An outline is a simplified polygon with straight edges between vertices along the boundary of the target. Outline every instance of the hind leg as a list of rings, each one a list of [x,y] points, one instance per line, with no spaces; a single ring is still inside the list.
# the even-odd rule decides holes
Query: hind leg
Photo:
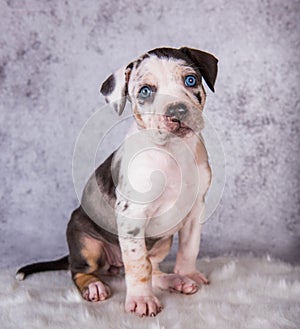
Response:
[[[76,255],[75,263],[70,252],[72,278],[75,284],[81,293],[84,299],[95,302],[104,300],[111,296],[111,292],[109,286],[100,279],[100,272],[105,272],[109,269],[103,245],[104,243],[88,236],[83,236],[80,240],[80,245],[81,249],[80,256]]]
[[[86,218],[82,211],[78,210],[73,213],[67,229],[67,237],[70,255],[69,258],[71,272],[73,281],[84,299],[95,302],[104,300],[111,296],[111,292],[109,286],[100,279],[100,274],[108,272],[110,267],[105,250],[105,242],[94,237],[96,232],[92,231],[93,228],[92,223],[90,226],[89,218]]]

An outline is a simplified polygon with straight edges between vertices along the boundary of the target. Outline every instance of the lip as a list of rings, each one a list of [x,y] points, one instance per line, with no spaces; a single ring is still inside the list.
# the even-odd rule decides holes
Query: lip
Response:
[[[192,131],[189,127],[186,126],[183,126],[179,127],[176,131],[172,132],[177,136],[179,137],[183,137],[185,136]]]
[[[191,131],[191,128],[187,126],[184,122],[177,120],[175,120],[169,117],[165,117],[165,124],[167,129],[172,133],[178,136],[183,136],[187,134],[187,133]]]

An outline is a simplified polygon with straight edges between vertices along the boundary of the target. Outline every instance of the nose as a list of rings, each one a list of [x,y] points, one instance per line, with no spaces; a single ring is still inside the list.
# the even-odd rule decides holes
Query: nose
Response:
[[[167,117],[171,118],[171,120],[175,122],[180,121],[183,119],[187,112],[187,106],[183,103],[175,103],[177,104],[172,104],[167,107],[166,114]]]

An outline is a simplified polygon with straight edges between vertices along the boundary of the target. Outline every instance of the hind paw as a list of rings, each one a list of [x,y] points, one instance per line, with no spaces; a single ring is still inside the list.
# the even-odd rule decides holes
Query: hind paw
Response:
[[[95,302],[102,301],[110,297],[111,296],[111,292],[109,286],[100,281],[95,281],[97,282],[90,283],[87,288],[84,289],[82,293],[82,295],[85,300]]]

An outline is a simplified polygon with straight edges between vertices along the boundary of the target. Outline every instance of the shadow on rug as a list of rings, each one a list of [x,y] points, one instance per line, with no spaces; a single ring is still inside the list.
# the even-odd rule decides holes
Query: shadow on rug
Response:
[[[97,328],[112,329],[184,329],[209,328],[225,329],[246,328],[253,329],[300,328],[300,266],[293,266],[267,258],[260,259],[249,257],[220,257],[211,259],[207,258],[199,261],[198,268],[209,277],[211,285],[202,287],[195,295],[189,296],[159,291],[155,292],[164,306],[164,310],[156,318],[138,318],[134,315],[124,313],[125,286],[124,277],[120,276],[106,279],[112,288],[113,296],[106,301],[92,304],[83,300],[72,283],[69,272],[54,272],[35,274],[21,282],[15,281],[14,270],[0,270],[0,307],[1,329],[28,329],[42,328],[69,329],[93,329]],[[172,269],[172,264],[166,263],[163,269],[168,271]]]

